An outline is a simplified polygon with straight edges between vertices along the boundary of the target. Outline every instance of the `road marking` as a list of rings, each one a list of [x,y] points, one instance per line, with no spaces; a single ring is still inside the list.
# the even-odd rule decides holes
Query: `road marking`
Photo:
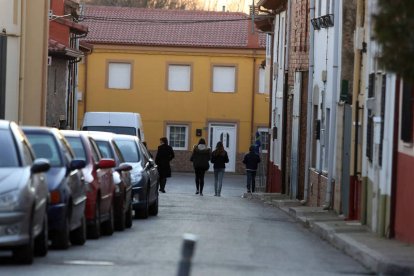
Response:
[[[113,266],[114,264],[113,262],[101,261],[96,261],[78,260],[72,260],[68,261],[64,261],[64,264],[75,265],[89,265],[94,266],[92,265],[105,266]]]

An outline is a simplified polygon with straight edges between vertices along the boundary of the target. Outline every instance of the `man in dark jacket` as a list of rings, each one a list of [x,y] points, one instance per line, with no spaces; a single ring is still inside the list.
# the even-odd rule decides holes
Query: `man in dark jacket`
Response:
[[[156,153],[155,163],[157,164],[159,176],[160,186],[160,191],[165,194],[165,189],[167,178],[171,177],[171,172],[170,161],[175,157],[174,152],[171,146],[168,145],[168,140],[165,136],[159,139],[161,144],[158,148],[157,155]]]
[[[255,147],[253,144],[249,149],[249,153],[244,156],[243,162],[246,166],[247,184],[247,191],[248,193],[253,192],[255,192],[255,182],[256,172],[258,167],[258,163],[260,163],[260,157],[255,151]]]

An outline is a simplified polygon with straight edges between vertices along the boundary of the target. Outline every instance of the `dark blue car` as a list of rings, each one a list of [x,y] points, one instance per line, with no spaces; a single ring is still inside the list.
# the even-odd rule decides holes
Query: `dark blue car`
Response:
[[[44,158],[49,160],[51,168],[47,173],[47,180],[50,197],[48,212],[49,238],[51,239],[53,248],[65,249],[69,247],[70,243],[77,245],[83,245],[86,240],[86,225],[84,212],[86,201],[86,190],[81,169],[86,166],[84,160],[75,159],[74,154],[68,143],[60,132],[56,128],[36,127],[23,127],[23,130],[30,142],[37,158]]]

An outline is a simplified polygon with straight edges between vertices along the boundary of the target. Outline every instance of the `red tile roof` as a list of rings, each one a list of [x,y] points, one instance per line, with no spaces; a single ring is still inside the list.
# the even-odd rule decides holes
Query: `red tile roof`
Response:
[[[170,46],[214,48],[265,48],[265,34],[259,33],[259,46],[256,39],[257,31],[254,36],[251,33],[251,21],[246,13],[198,11],[153,9],[115,7],[91,6],[86,6],[85,11],[83,24],[88,26],[89,32],[84,41],[94,44],[113,44],[159,46]],[[256,44],[251,42],[256,40]]]

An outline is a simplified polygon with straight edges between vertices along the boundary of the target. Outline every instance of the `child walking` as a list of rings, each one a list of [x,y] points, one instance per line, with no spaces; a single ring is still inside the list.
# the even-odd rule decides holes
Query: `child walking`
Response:
[[[260,163],[260,157],[255,151],[255,147],[253,144],[249,149],[249,153],[244,156],[243,162],[246,166],[247,184],[247,193],[255,192],[255,182],[256,172],[258,167],[258,163]]]

